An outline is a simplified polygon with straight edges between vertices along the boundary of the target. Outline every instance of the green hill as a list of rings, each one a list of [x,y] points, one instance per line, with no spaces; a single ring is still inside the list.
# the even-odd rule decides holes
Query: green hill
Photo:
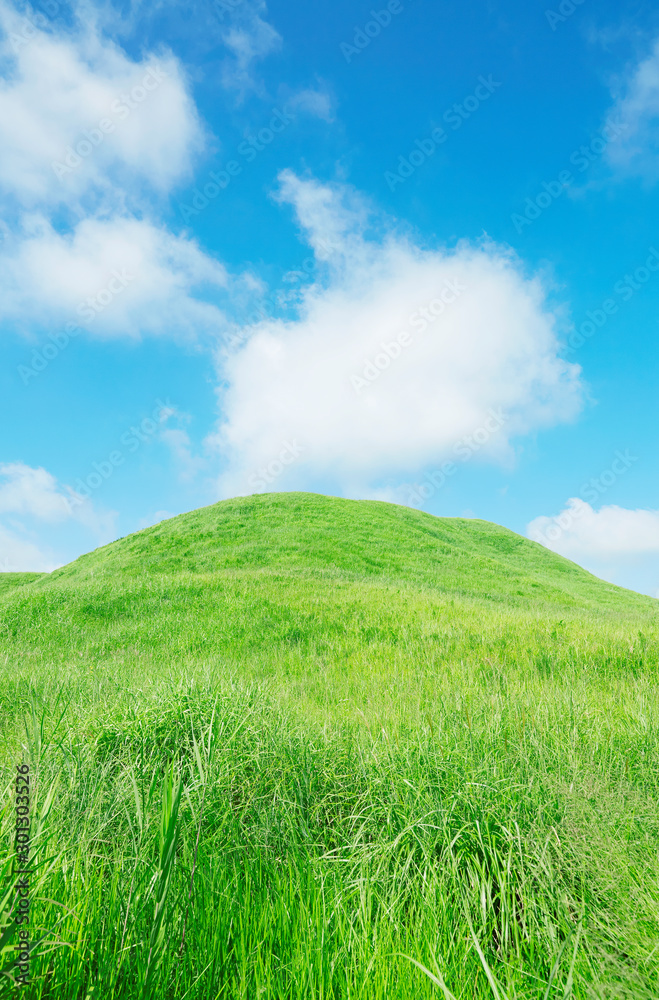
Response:
[[[318,646],[350,633],[357,644],[416,632],[419,639],[418,614],[445,616],[448,607],[464,609],[462,613],[516,615],[580,621],[586,612],[591,619],[657,621],[658,602],[600,581],[569,561],[501,527],[483,521],[441,518],[395,505],[302,494],[274,494],[227,501],[180,516],[101,548],[23,588],[5,612],[5,628],[65,656],[72,647],[100,657],[129,644],[166,658],[173,651],[197,655],[270,647],[277,641]]]
[[[32,995],[39,998],[136,997],[394,998],[519,998],[659,996],[659,725],[659,601],[605,583],[533,542],[485,521],[438,518],[400,506],[303,494],[272,494],[230,500],[186,514],[98,549],[51,574],[0,583],[0,759],[5,787],[22,755],[40,775],[35,816],[52,788],[49,816],[36,824],[35,852],[45,860],[34,880],[34,919],[69,945],[35,950]],[[0,833],[11,850],[11,815],[6,795]],[[10,926],[7,897],[0,926]]]
[[[604,583],[572,563],[498,525],[483,521],[436,517],[408,508],[379,502],[353,501],[317,495],[293,493],[255,496],[225,501],[166,521],[96,551],[49,575],[46,587],[59,580],[82,582],[96,576],[96,580],[185,573],[219,573],[231,570],[266,571],[358,580],[403,583],[412,587],[517,604],[536,602],[603,609],[647,611],[658,605],[652,600]]]
[[[44,574],[36,573],[29,573],[24,572],[20,573],[0,573],[0,599],[14,590],[14,588],[22,586],[28,583],[31,583],[40,578]]]

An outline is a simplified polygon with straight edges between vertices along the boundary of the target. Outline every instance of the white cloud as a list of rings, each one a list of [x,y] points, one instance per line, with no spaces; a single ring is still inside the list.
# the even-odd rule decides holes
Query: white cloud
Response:
[[[0,464],[0,514],[29,514],[49,522],[61,521],[71,516],[71,506],[67,497],[58,489],[56,479],[43,468],[32,468],[20,462]]]
[[[0,189],[24,206],[70,204],[92,191],[114,205],[123,200],[130,185],[141,185],[164,193],[189,172],[194,155],[203,143],[203,132],[182,67],[171,54],[147,55],[139,62],[131,59],[109,39],[101,37],[90,23],[78,26],[66,36],[51,30],[34,30],[25,38],[25,20],[5,1],[0,2],[0,27],[4,33],[0,48],[3,70],[0,86]]]
[[[113,536],[115,517],[113,512],[98,511],[90,501],[71,503],[72,491],[66,487],[62,488],[53,475],[43,468],[33,468],[22,462],[0,463],[0,571],[7,572],[29,571],[50,571],[62,562],[56,559],[51,543],[39,541],[42,524],[59,525],[69,522],[76,522],[99,540],[108,541]]]
[[[615,102],[607,117],[619,121],[624,121],[628,127],[618,141],[607,145],[606,156],[613,167],[625,172],[657,176],[657,155],[659,151],[659,38],[654,41],[651,52],[635,66],[633,70],[615,89]]]
[[[99,337],[169,334],[176,336],[218,335],[225,324],[222,306],[227,298],[249,297],[254,281],[247,276],[229,279],[224,266],[204,253],[193,239],[177,236],[155,222],[148,192],[167,192],[184,177],[205,137],[182,68],[170,53],[147,54],[140,60],[132,59],[97,29],[94,10],[85,8],[73,27],[57,29],[42,18],[41,29],[32,27],[4,0],[0,0],[0,28],[6,32],[0,43],[0,204],[4,198],[7,222],[0,245],[0,318],[26,333],[46,326],[60,350],[67,324],[77,324]],[[109,121],[112,133],[102,132]]]
[[[335,258],[335,264],[341,258],[347,259],[352,255],[358,257],[362,256],[366,248],[362,234],[369,220],[369,212],[364,200],[348,188],[341,189],[312,181],[302,180],[290,170],[285,170],[279,175],[280,187],[275,197],[281,203],[293,205],[297,220],[303,232],[303,237],[319,258],[327,255],[327,250],[336,251],[340,256]]]
[[[553,516],[539,516],[527,525],[527,535],[554,551],[582,565],[596,575],[615,583],[654,594],[659,586],[659,511],[644,509],[631,510],[614,505],[603,506],[598,510],[579,498],[570,498],[563,511]]]
[[[528,536],[541,535],[544,544],[568,558],[580,559],[584,558],[635,555],[659,552],[659,511],[641,509],[631,510],[614,505],[603,506],[597,512],[586,502],[578,498],[570,498],[565,509],[559,514],[551,517],[543,516],[536,518],[527,527]]]
[[[246,331],[247,339],[238,350],[221,358],[223,378],[230,384],[224,396],[225,417],[214,439],[228,463],[219,485],[222,495],[250,492],[249,475],[275,461],[285,446],[302,452],[277,478],[277,488],[309,488],[332,476],[348,491],[365,491],[385,477],[398,477],[450,456],[453,443],[484,423],[492,409],[505,411],[502,430],[491,435],[479,454],[488,461],[510,462],[513,436],[574,418],[581,406],[580,368],[559,358],[554,316],[548,307],[542,280],[525,275],[521,264],[511,253],[489,242],[478,246],[463,243],[453,250],[425,251],[390,232],[377,241],[363,238],[369,215],[353,194],[285,173],[282,178],[282,199],[292,203],[308,241],[322,259],[328,244],[333,250],[325,266],[326,276],[304,291],[298,320],[268,320]],[[363,376],[367,364],[377,361],[387,370],[368,369],[377,376],[370,384]],[[406,348],[391,347],[401,331],[412,335]],[[356,390],[354,376],[361,377],[365,387]],[[389,362],[385,350],[399,355]],[[434,320],[431,310],[444,311]]]
[[[36,541],[18,532],[9,530],[0,523],[0,572],[49,572],[56,568],[58,563],[51,551],[42,548]]]
[[[182,426],[178,427],[165,427],[160,433],[160,438],[170,450],[175,463],[180,481],[189,483],[207,464],[207,459],[194,454],[193,446],[188,433]],[[188,423],[191,419],[190,415],[174,411],[173,415],[182,423]]]
[[[286,106],[288,111],[299,111],[322,119],[330,123],[334,120],[334,102],[329,92],[323,87],[307,88],[292,93],[286,100]]]
[[[103,536],[114,529],[114,516],[111,512],[97,513],[89,501],[80,502],[78,498],[72,503],[73,491],[68,487],[60,487],[55,477],[42,467],[34,468],[22,462],[0,463],[0,515],[26,515],[47,523],[56,523],[73,518]]]
[[[226,87],[238,90],[242,96],[249,90],[259,91],[260,86],[253,74],[255,65],[260,60],[280,48],[282,41],[281,37],[274,27],[264,19],[267,12],[266,4],[261,0],[242,0],[234,6],[233,21],[222,33],[222,40],[233,56],[225,64],[223,75],[223,82]]]
[[[124,217],[85,219],[67,236],[55,231],[44,219],[32,220],[31,232],[6,244],[0,255],[0,318],[23,325],[76,323],[101,337],[167,333],[192,335],[209,330],[218,331],[224,321],[215,300],[229,285],[225,267],[205,255],[195,242],[172,234],[148,222]]]

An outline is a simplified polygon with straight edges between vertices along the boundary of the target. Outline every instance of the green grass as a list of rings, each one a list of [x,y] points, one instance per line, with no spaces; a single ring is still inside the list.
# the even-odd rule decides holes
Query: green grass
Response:
[[[16,588],[35,581],[40,578],[44,574],[36,573],[0,573],[0,600],[4,596],[12,592]]]
[[[659,997],[659,602],[606,584],[540,546],[485,521],[435,518],[403,507],[301,494],[278,494],[230,500],[174,519],[112,544],[5,594],[0,605],[0,828],[4,857],[11,858],[14,766],[26,759],[35,774],[32,981],[24,996],[64,1000],[165,997],[329,1000],[651,998]],[[0,988],[12,989],[11,883],[6,869],[0,923],[7,930]]]

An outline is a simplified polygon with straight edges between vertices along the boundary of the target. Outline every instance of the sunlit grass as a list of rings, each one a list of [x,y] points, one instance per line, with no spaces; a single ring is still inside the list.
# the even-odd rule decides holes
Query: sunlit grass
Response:
[[[235,502],[179,519],[163,526],[99,551],[55,576],[18,589],[0,604],[0,743],[3,858],[12,851],[12,783],[16,763],[26,759],[37,776],[32,981],[27,996],[38,998],[365,998],[654,998],[659,997],[659,780],[657,603],[603,584],[502,530],[501,594],[490,590],[496,567],[496,530],[477,522],[444,522],[401,508],[294,497]],[[460,528],[474,557],[460,570]],[[418,532],[451,551],[417,548]],[[213,518],[221,520],[223,533],[213,559]],[[3,957],[4,985],[10,990],[11,952]],[[4,901],[3,926],[10,926],[10,895]],[[249,504],[259,530],[250,535]]]

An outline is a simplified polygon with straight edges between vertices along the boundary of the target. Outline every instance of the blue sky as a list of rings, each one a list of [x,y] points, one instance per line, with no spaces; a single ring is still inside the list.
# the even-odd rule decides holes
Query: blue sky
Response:
[[[55,0],[20,6],[0,1],[0,285],[2,437],[0,452],[0,570],[48,569],[165,517],[231,496],[271,490],[305,490],[408,504],[435,514],[487,518],[530,536],[618,584],[659,595],[659,476],[657,460],[657,325],[659,309],[659,11],[638,3],[453,3],[407,0],[371,5],[220,0],[193,4],[73,4]]]

